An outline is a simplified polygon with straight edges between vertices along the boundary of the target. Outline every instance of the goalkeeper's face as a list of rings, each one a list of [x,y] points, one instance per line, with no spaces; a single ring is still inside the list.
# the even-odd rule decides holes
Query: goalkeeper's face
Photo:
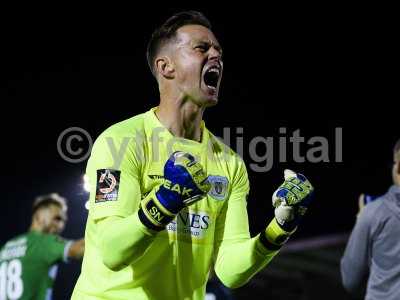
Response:
[[[169,81],[174,85],[174,90],[178,90],[183,98],[190,100],[202,107],[207,107],[215,105],[218,101],[219,89],[223,71],[222,54],[222,50],[214,34],[206,27],[199,25],[185,25],[177,30],[175,42],[172,46],[170,53],[174,72],[173,80]]]

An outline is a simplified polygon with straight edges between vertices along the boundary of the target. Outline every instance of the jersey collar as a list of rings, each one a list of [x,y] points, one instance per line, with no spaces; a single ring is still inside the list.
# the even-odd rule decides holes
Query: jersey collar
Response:
[[[164,142],[173,139],[174,139],[179,143],[186,146],[191,147],[206,149],[209,141],[209,132],[206,127],[204,121],[201,121],[201,142],[196,141],[184,138],[176,137],[160,122],[155,113],[156,107],[151,108],[146,114],[146,121],[145,125],[146,129],[146,133],[149,139],[159,137],[166,140],[162,141]]]

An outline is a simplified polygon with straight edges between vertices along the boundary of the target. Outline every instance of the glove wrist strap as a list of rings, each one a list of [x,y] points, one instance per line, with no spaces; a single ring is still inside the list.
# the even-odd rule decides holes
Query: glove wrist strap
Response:
[[[290,236],[295,232],[297,228],[291,231],[285,231],[278,223],[275,217],[273,219],[269,224],[265,230],[265,231],[260,234],[260,242],[267,248],[273,250],[277,250],[285,243],[286,243]]]
[[[140,208],[138,212],[139,219],[145,226],[153,230],[160,231],[164,229],[166,225],[170,223],[174,218],[175,214],[169,211],[161,204],[157,198],[156,193],[156,189],[154,189],[140,202]]]

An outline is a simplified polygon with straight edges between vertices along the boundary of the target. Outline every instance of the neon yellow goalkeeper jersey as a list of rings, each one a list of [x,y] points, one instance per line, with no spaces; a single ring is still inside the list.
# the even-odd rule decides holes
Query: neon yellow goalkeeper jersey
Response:
[[[249,190],[249,185],[245,166],[241,158],[210,133],[202,122],[202,135],[201,142],[174,137],[159,121],[154,109],[114,125],[101,134],[95,143],[86,170],[91,185],[90,206],[85,235],[85,251],[81,274],[76,285],[72,299],[135,299],[204,299],[206,285],[211,268],[214,266],[217,275],[227,287],[236,287],[244,284],[259,270],[265,266],[277,252],[268,250],[262,246],[257,238],[250,238],[246,205],[246,200]],[[172,153],[179,150],[187,152],[195,156],[203,166],[212,184],[212,188],[207,196],[179,213],[175,219],[162,231],[157,233],[147,229],[140,223],[137,213],[141,199],[162,182],[164,164]],[[100,225],[107,219],[132,219],[131,225],[117,227],[113,231],[114,238],[105,246],[104,232],[112,229]],[[118,252],[128,252],[122,266],[110,267]],[[136,241],[132,247],[123,246],[133,239]]]

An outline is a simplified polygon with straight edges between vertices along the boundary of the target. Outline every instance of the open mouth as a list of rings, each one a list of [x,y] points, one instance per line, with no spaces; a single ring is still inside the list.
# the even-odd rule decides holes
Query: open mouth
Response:
[[[203,77],[203,79],[205,84],[208,88],[216,90],[217,88],[220,76],[220,70],[217,66],[213,66],[209,68],[208,68],[205,73]]]

